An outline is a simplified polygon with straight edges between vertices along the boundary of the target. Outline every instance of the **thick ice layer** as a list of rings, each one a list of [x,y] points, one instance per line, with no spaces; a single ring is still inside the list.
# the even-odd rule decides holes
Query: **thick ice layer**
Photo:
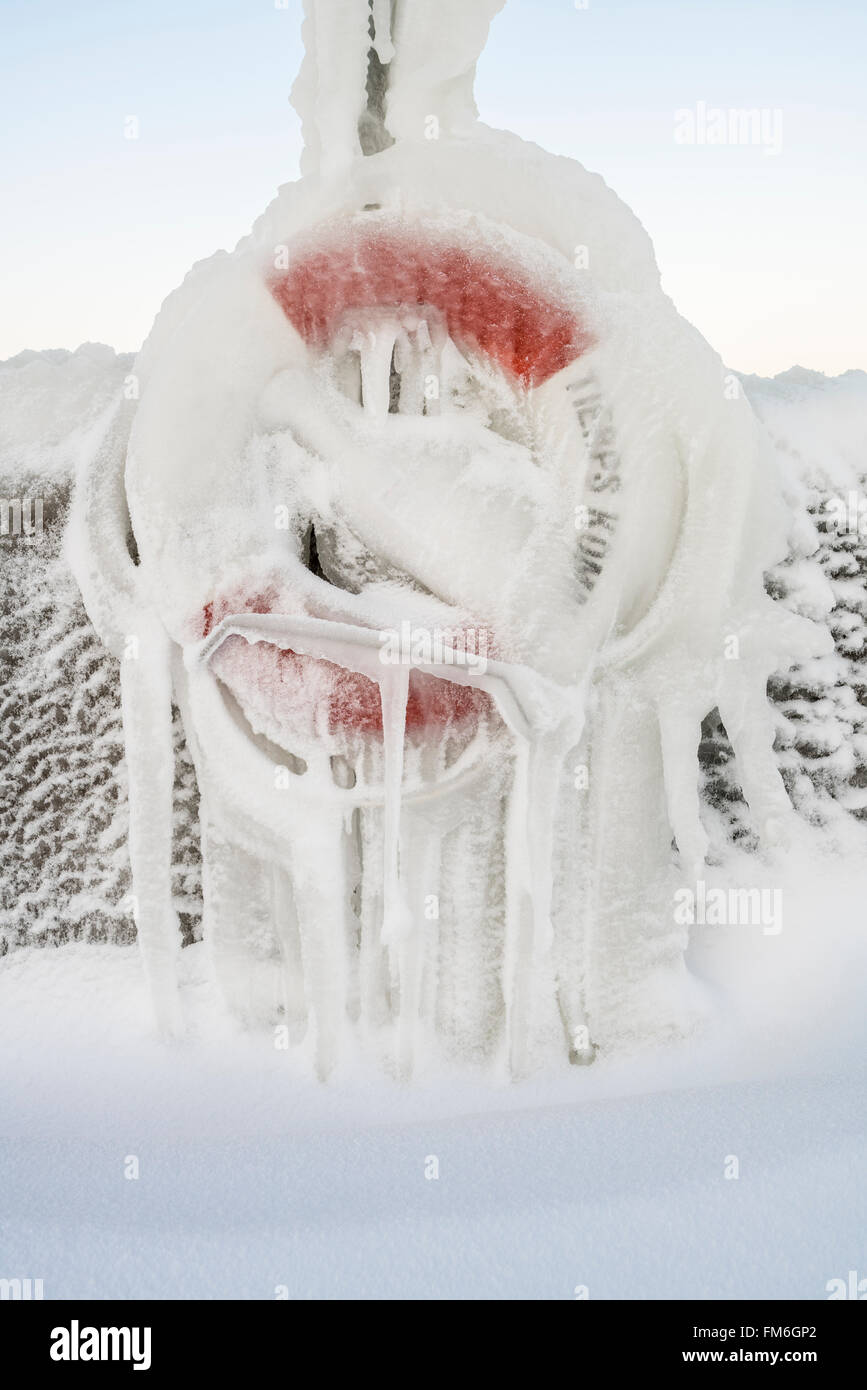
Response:
[[[148,677],[155,739],[164,740],[166,712],[156,668],[169,662],[203,796],[206,933],[222,944],[227,995],[246,1019],[284,1023],[321,1076],[336,1067],[346,1046],[374,1046],[406,1074],[433,1044],[522,1073],[564,1049],[574,1058],[690,1031],[704,1003],[682,964],[686,932],[673,913],[673,890],[700,872],[706,844],[696,789],[701,719],[718,708],[732,739],[756,827],[770,842],[783,838],[789,806],[774,764],[766,692],[768,674],[824,644],[764,595],[763,574],[785,550],[785,518],[752,415],[717,358],[663,296],[647,235],[596,175],[476,123],[469,85],[495,0],[442,5],[336,6],[309,0],[306,59],[296,91],[307,142],[304,179],[285,188],[235,253],[199,265],[163,308],[136,367],[142,394],[131,428],[121,423],[80,487],[80,571],[89,606],[115,651],[138,629],[170,638]],[[490,633],[487,669],[383,651],[404,628]],[[164,769],[140,780],[132,849],[140,875],[165,837]],[[141,940],[162,999],[166,943],[161,901],[149,899]],[[144,768],[141,702],[131,707],[130,748]],[[258,904],[249,924],[237,920],[245,897]],[[125,546],[130,518],[140,564]]]
[[[351,737],[357,734],[381,737],[383,729],[379,688],[370,678],[345,672],[331,663],[265,645],[251,650],[241,639],[229,639],[212,664],[212,670],[238,698],[249,717],[255,716],[263,733],[272,728],[274,740],[291,749],[295,740],[342,733]],[[406,732],[419,738],[474,723],[488,704],[482,695],[412,672],[406,710]]]
[[[329,248],[322,248],[320,237],[311,251],[300,248],[290,270],[272,279],[271,291],[298,332],[311,344],[324,349],[336,337],[347,308],[355,313],[385,305],[432,306],[442,314],[448,333],[458,347],[483,354],[526,388],[541,384],[574,360],[589,344],[589,333],[570,311],[524,273],[485,255],[483,249],[434,240],[421,234],[357,222]],[[395,339],[385,345],[390,361]]]

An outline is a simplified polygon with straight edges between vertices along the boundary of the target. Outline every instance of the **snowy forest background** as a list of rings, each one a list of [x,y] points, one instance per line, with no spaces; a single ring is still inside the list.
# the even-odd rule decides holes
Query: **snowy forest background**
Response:
[[[78,349],[23,353],[0,365],[0,499],[43,499],[43,534],[0,537],[3,583],[0,624],[0,956],[19,946],[81,941],[128,943],[135,939],[127,849],[127,802],[117,662],[103,648],[87,617],[61,546],[75,469],[81,457],[97,447],[123,391],[134,358],[89,343]],[[796,367],[774,378],[742,377],[742,386],[765,425],[782,470],[793,515],[793,552],[766,577],[769,593],[792,610],[829,626],[836,653],[777,675],[768,689],[776,711],[778,759],[795,807],[824,839],[850,838],[858,822],[867,822],[867,533],[862,500],[867,472],[867,373],[852,370],[834,379]],[[174,894],[185,945],[199,938],[201,903],[196,781],[176,711]],[[706,819],[720,850],[727,839],[750,851],[754,846],[725,730],[716,716],[706,719],[701,751]],[[839,526],[840,507],[862,524]]]

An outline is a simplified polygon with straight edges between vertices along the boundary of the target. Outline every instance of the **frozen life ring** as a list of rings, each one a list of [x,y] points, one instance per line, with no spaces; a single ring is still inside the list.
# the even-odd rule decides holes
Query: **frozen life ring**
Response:
[[[682,962],[687,933],[671,911],[673,884],[702,864],[707,844],[699,813],[697,750],[702,717],[718,707],[742,765],[743,787],[759,832],[780,836],[791,810],[774,762],[766,679],[820,640],[764,594],[762,575],[784,549],[785,519],[749,405],[725,392],[723,364],[663,295],[650,243],[638,221],[596,175],[477,121],[471,75],[499,0],[400,0],[337,26],[333,6],[307,0],[306,59],[294,93],[306,136],[302,178],[286,186],[234,252],[198,264],[163,307],[136,366],[141,398],[120,412],[108,444],[80,480],[73,536],[77,573],[93,622],[119,656],[128,633],[138,634],[137,658],[121,665],[131,796],[130,846],[143,955],[162,1027],[178,1028],[177,934],[171,903],[171,699],[179,702],[202,796],[206,934],[228,1003],[252,1024],[282,1027],[323,1076],[356,1044],[379,1051],[404,1074],[437,1047],[460,1059],[494,1058],[519,1075],[563,1051],[587,1061],[596,1050],[689,1032],[701,1019],[704,1001]]]

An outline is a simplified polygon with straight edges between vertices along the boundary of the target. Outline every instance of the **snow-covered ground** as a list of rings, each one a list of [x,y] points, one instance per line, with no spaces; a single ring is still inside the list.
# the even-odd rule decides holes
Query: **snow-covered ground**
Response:
[[[780,935],[744,927],[699,929],[690,959],[717,1003],[706,1037],[671,1049],[561,1070],[519,1084],[433,1070],[405,1087],[355,1062],[322,1087],[266,1033],[243,1033],[215,1004],[205,946],[183,952],[188,1041],[168,1047],[155,1040],[136,948],[83,945],[12,952],[0,962],[0,1275],[45,1279],[45,1297],[274,1298],[279,1290],[291,1298],[574,1298],[582,1285],[592,1298],[825,1298],[827,1281],[867,1267],[867,1123],[863,986],[867,942],[858,907],[867,891],[867,869],[800,857],[802,867],[786,872]],[[137,1180],[123,1175],[133,1155],[140,1165]]]

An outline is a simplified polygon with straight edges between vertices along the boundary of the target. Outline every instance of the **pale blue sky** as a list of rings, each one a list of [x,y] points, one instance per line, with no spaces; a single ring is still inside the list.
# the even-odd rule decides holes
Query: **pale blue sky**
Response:
[[[665,286],[682,310],[736,369],[773,373],[797,362],[832,374],[867,363],[867,191],[865,183],[867,140],[867,6],[863,0],[732,0],[721,6],[702,0],[592,0],[585,11],[569,0],[508,0],[480,65],[477,94],[482,117],[581,161],[602,175],[639,215],[654,240]],[[287,95],[300,59],[300,0],[278,10],[272,0],[0,0],[0,358],[26,347],[73,346],[90,338],[130,350],[140,345],[163,298],[196,259],[237,243],[279,185],[296,176],[301,135]],[[700,102],[712,107],[758,107],[782,111],[782,151],[770,156],[759,147],[685,146],[674,141],[674,112]],[[124,119],[139,118],[140,139],[124,139]]]

